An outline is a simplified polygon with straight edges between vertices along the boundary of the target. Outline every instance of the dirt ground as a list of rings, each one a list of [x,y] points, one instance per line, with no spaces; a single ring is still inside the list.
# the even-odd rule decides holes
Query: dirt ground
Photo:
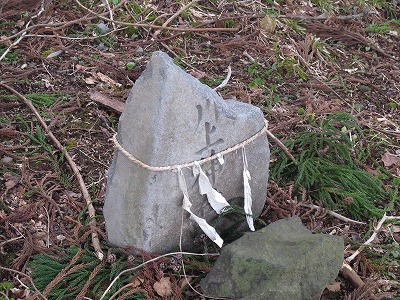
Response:
[[[338,112],[350,112],[365,132],[364,144],[372,157],[361,167],[372,174],[386,179],[389,187],[400,187],[400,7],[397,1],[252,1],[97,1],[57,0],[30,1],[2,0],[0,4],[0,189],[0,299],[57,298],[49,296],[52,286],[40,291],[33,289],[29,262],[37,253],[46,253],[55,258],[63,256],[67,247],[74,246],[94,252],[93,241],[97,237],[106,257],[103,264],[111,264],[113,259],[106,237],[102,212],[105,190],[105,173],[110,163],[114,149],[110,140],[116,131],[121,108],[132,86],[145,67],[153,51],[160,50],[166,52],[187,72],[213,88],[219,85],[227,76],[229,67],[232,73],[226,86],[218,90],[222,97],[239,100],[260,107],[269,123],[269,130],[281,141],[290,140],[295,133],[307,130],[311,122]],[[373,243],[380,246],[366,248],[349,265],[351,273],[340,272],[336,281],[328,286],[321,299],[399,299],[400,222],[396,218],[380,229]],[[263,219],[267,222],[298,214],[305,225],[313,231],[339,235],[345,238],[347,258],[355,251],[354,243],[364,243],[371,235],[380,219],[362,220],[367,224],[361,225],[337,219],[322,208],[315,209],[296,203],[299,199],[291,184],[282,186],[271,179]],[[164,270],[158,264],[131,278],[146,278],[129,288],[153,299],[204,299],[180,281],[182,269],[170,267]],[[163,294],[155,288],[166,273],[175,285],[170,295]],[[211,266],[192,265],[193,277],[204,277]],[[59,147],[64,147],[77,169],[72,170],[67,156]],[[398,216],[399,203],[395,203],[389,215]],[[141,299],[127,294],[117,299]],[[193,287],[199,291],[198,281],[193,278]],[[141,258],[148,259],[155,256],[143,253]],[[35,111],[42,119],[47,129],[38,120]],[[97,217],[91,220],[87,214],[93,214]],[[279,147],[271,141],[271,148]]]

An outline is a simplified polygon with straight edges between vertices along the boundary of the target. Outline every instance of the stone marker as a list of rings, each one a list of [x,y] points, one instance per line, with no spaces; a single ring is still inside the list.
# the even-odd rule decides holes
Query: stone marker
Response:
[[[258,132],[264,127],[264,118],[261,110],[251,105],[231,100],[224,100],[213,90],[179,68],[168,55],[162,52],[154,52],[146,69],[136,82],[127,100],[125,109],[120,118],[117,139],[124,149],[149,166],[168,166],[201,160],[244,141]],[[108,238],[111,243],[118,246],[133,246],[149,252],[160,253],[168,252],[179,245],[181,218],[183,212],[183,237],[182,242],[184,249],[191,249],[193,242],[193,232],[199,228],[189,217],[189,213],[182,211],[183,194],[178,185],[178,178],[176,170],[170,170],[158,172],[148,170],[132,162],[121,151],[116,151],[107,176],[107,190],[104,208],[104,213]],[[237,197],[243,197],[243,170],[242,151],[238,150],[224,156],[225,163],[221,165],[216,159],[202,165],[202,169],[207,175],[213,187],[228,200]],[[258,217],[265,203],[269,161],[269,148],[266,135],[263,135],[245,147],[251,178],[250,185],[252,189],[253,199],[252,212]],[[187,185],[193,213],[211,223],[217,217],[204,196],[200,196],[198,184],[190,168],[183,168],[183,172]]]
[[[320,234],[313,234],[303,226],[298,216],[277,221],[256,232],[245,233],[243,237],[224,247],[212,270],[201,282],[201,287],[205,295],[215,297],[225,297],[238,299],[265,300],[318,300],[327,284],[335,279],[343,263],[344,243],[342,237]]]

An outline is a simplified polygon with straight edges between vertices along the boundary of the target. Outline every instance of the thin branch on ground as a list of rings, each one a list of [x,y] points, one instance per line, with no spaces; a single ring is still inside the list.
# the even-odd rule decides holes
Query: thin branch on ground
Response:
[[[175,13],[162,24],[162,27],[166,27],[176,18],[187,9],[192,6],[198,2],[200,1],[198,0],[194,0],[185,5]],[[157,30],[153,35],[155,37],[156,37],[160,34],[161,30]]]
[[[295,15],[281,15],[277,17],[279,18],[295,19],[306,20],[326,20],[331,17],[333,16],[328,14],[324,13],[318,16]],[[365,17],[376,12],[374,12],[370,10],[366,9],[360,13],[351,15],[344,15],[334,16],[335,19],[343,21],[347,21]]]
[[[311,204],[301,203],[300,205],[307,208],[316,209],[323,209],[330,215],[338,219],[348,223],[351,223],[363,225],[367,224],[364,222],[354,220],[346,217],[328,209],[315,205]]]
[[[318,78],[316,77],[312,77],[323,85],[325,86],[331,91],[344,103],[351,109],[352,112],[354,110],[354,106],[350,104],[350,103],[337,93],[334,89],[324,82]]]
[[[298,165],[298,163],[296,159],[294,157],[289,151],[287,147],[276,137],[275,136],[273,133],[268,130],[266,130],[267,135],[277,144],[292,161],[297,165]]]
[[[4,241],[0,243],[0,247],[8,243],[21,239],[26,238],[23,236],[17,236],[19,237],[12,238],[8,240]]]
[[[363,280],[360,277],[351,267],[345,260],[339,272],[347,279],[350,280],[353,285],[357,288],[363,286],[364,284]]]
[[[350,256],[346,258],[346,262],[350,262],[349,263],[353,260],[362,252],[365,247],[366,246],[371,244],[374,240],[380,231],[383,225],[386,221],[395,220],[400,220],[400,216],[387,216],[386,213],[385,213],[374,230],[374,231],[370,238],[357,250]]]
[[[96,253],[96,256],[101,260],[103,259],[104,255],[101,249],[99,238],[97,232],[97,226],[95,216],[96,214],[92,202],[90,195],[87,189],[84,181],[82,175],[81,175],[77,166],[69,154],[64,147],[54,135],[44,120],[33,105],[31,101],[26,98],[21,94],[11,87],[4,83],[0,81],[0,86],[10,91],[24,102],[35,115],[44,129],[58,149],[64,154],[66,159],[70,166],[79,183],[82,193],[87,205],[88,209],[89,218],[90,218],[89,224],[91,229],[92,243]]]
[[[400,132],[384,130],[385,129],[380,129],[375,127],[371,125],[366,122],[360,122],[360,124],[365,126],[374,131],[380,132],[380,133],[388,135],[393,137],[397,139],[400,139]]]
[[[123,286],[112,295],[108,300],[112,300],[116,298],[118,295],[119,294],[124,290],[130,287],[135,288],[135,286],[134,282],[131,282]]]
[[[32,278],[28,275],[24,273],[17,270],[12,269],[0,266],[0,270],[8,271],[9,272],[18,274],[22,276],[23,276],[29,280],[29,282],[32,286],[35,291],[35,293],[41,297],[42,299],[47,300],[47,299],[37,288],[33,282]],[[33,297],[32,295],[32,299],[34,299]]]
[[[119,278],[124,274],[128,272],[131,272],[141,268],[146,265],[159,259],[164,257],[178,255],[184,255],[205,256],[218,256],[221,254],[217,253],[203,254],[199,253],[183,252],[172,252],[170,253],[164,254],[156,257],[145,262],[135,267],[127,269],[119,273],[110,284],[102,295],[100,299],[98,300],[103,300],[106,295],[108,292]]]
[[[129,27],[121,27],[123,28],[118,28],[115,30],[113,30],[103,34],[93,36],[77,37],[72,37],[56,35],[52,35],[48,34],[49,35],[43,34],[26,34],[25,37],[29,37],[48,38],[55,38],[69,40],[80,40],[78,41],[85,40],[93,40],[97,39],[110,35],[119,31],[122,31],[128,28]]]
[[[106,2],[107,7],[109,11],[110,19],[111,21],[112,19],[112,25],[114,30],[116,30],[117,29],[115,24],[113,16],[113,12],[110,6],[109,1],[110,0],[105,0]]]
[[[226,77],[221,84],[214,88],[214,92],[215,91],[226,86],[230,79],[232,73],[231,68],[232,67],[228,66],[228,72]]]

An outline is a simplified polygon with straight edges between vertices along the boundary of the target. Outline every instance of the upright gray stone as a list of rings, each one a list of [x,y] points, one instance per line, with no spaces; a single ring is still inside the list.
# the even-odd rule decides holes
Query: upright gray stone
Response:
[[[210,273],[200,282],[204,295],[215,297],[225,297],[237,299],[256,300],[318,300],[327,284],[335,279],[343,262],[344,243],[342,237],[319,234],[313,234],[303,225],[298,217],[293,217],[275,222],[256,232],[246,233],[239,239],[223,248],[221,254]]]
[[[186,163],[202,159],[242,142],[262,129],[264,125],[264,118],[261,110],[251,105],[230,100],[224,100],[213,90],[185,72],[174,64],[171,58],[163,52],[154,52],[146,69],[136,82],[127,100],[125,109],[120,118],[117,139],[126,150],[141,161],[152,166],[166,166]],[[178,184],[177,171],[153,172],[132,163],[122,152],[116,151],[108,173],[107,191],[104,208],[104,213],[108,238],[111,243],[118,246],[133,246],[149,252],[164,253],[178,246],[181,226],[181,215],[183,212],[183,245],[185,249],[191,249],[193,241],[192,231],[198,227],[181,208],[183,196]],[[224,156],[225,162],[222,166],[215,160],[202,165],[214,188],[225,196],[227,200],[237,197],[243,196],[242,155],[240,150]],[[250,182],[253,196],[252,212],[258,217],[265,203],[269,161],[269,150],[267,138],[264,134],[245,148],[252,178]],[[210,222],[217,217],[204,196],[200,196],[197,182],[190,169],[183,169],[192,205],[192,212]]]

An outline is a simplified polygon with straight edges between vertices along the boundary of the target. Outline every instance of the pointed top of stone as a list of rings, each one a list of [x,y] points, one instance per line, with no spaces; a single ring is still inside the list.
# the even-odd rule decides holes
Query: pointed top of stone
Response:
[[[135,83],[127,102],[126,108],[121,117],[119,129],[119,138],[126,150],[138,154],[139,159],[149,165],[160,166],[185,163],[210,156],[212,152],[218,152],[237,144],[259,131],[264,125],[262,112],[256,107],[243,103],[223,100],[215,91],[178,67],[168,55],[158,50],[152,56],[145,70]],[[123,139],[130,132],[140,133],[140,139],[131,140]],[[214,141],[205,141],[211,136],[207,136],[206,131],[220,137]],[[230,142],[226,143],[223,135],[230,135]],[[203,145],[206,143],[213,144],[212,149]],[[253,123],[244,121],[249,118],[253,119]],[[191,147],[182,147],[190,143]],[[221,122],[221,126],[214,125]],[[129,126],[123,125],[129,122]]]

